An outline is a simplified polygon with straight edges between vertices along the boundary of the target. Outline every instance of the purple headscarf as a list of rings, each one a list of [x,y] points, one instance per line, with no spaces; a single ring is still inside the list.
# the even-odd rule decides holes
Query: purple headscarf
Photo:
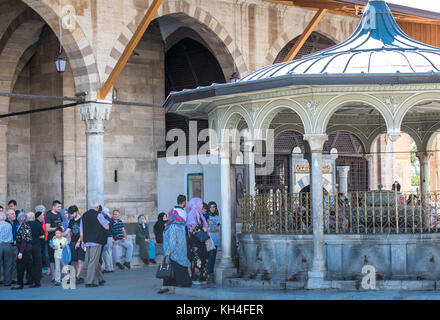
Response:
[[[186,223],[188,229],[194,228],[196,226],[202,221],[205,228],[208,228],[208,224],[207,224],[206,220],[201,212],[202,210],[203,203],[202,199],[196,197],[194,198],[193,198],[187,203],[186,208],[187,214],[188,212]]]

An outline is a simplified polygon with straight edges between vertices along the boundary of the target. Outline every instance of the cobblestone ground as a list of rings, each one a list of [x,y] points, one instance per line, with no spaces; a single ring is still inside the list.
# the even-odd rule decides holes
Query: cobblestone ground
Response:
[[[0,300],[6,300],[214,300],[218,299],[225,300],[440,300],[440,291],[377,291],[361,292],[330,290],[313,291],[305,290],[284,291],[276,290],[266,290],[231,288],[225,288],[219,289],[214,286],[208,287],[177,288],[174,294],[157,295],[163,281],[155,278],[156,266],[152,266],[126,270],[118,270],[112,273],[104,275],[107,284],[96,288],[85,288],[84,284],[78,285],[75,290],[66,290],[61,287],[56,287],[50,282],[49,276],[44,276],[41,288],[30,289],[26,287],[22,290],[12,290],[8,287],[0,286]]]

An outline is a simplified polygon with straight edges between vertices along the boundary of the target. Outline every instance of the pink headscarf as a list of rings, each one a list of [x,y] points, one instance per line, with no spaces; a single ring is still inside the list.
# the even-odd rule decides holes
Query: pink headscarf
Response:
[[[202,211],[203,202],[202,199],[196,197],[194,198],[193,198],[187,203],[186,208],[187,214],[188,212],[186,223],[188,229],[194,228],[196,226],[202,221],[205,228],[208,228],[208,225],[201,211]]]

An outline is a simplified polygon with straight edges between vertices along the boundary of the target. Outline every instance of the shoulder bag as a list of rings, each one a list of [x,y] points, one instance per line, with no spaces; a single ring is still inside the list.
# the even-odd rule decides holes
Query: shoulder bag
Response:
[[[170,261],[169,257],[165,256],[163,259],[162,263],[159,265],[156,274],[156,278],[163,279],[170,279],[174,277],[174,275]],[[168,263],[167,261],[168,259]]]

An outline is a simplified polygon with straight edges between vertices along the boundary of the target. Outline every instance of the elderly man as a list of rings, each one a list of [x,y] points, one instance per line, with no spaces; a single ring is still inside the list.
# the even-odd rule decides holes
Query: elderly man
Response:
[[[41,222],[37,220],[35,214],[32,212],[28,212],[27,215],[32,234],[32,259],[33,263],[32,264],[31,275],[32,283],[29,288],[35,288],[40,287],[40,283],[42,275],[42,265],[41,244],[41,240],[44,240],[45,236],[45,233],[42,226]]]
[[[12,228],[11,224],[6,222],[6,216],[4,212],[0,212],[0,264],[2,267],[4,279],[4,286],[11,286],[12,282],[11,278],[12,268],[12,263],[14,259],[13,254],[12,246],[13,240],[13,235]]]
[[[18,231],[19,224],[16,218],[16,212],[12,209],[8,209],[7,213],[6,214],[7,219],[6,222],[7,222],[12,226],[13,242],[12,247],[13,253],[12,270],[11,272],[12,282],[14,285],[17,281],[16,282],[17,274],[17,269],[16,258],[18,254],[18,250],[15,243],[17,231]]]
[[[80,240],[82,248],[86,247],[86,253],[85,262],[87,266],[86,287],[96,287],[105,284],[100,264],[99,262],[102,249],[107,241],[107,234],[106,230],[109,230],[109,223],[105,218],[100,204],[95,200],[91,209],[84,213],[81,219],[80,226]],[[98,278],[98,285],[94,283],[95,274]]]
[[[129,241],[127,241],[127,234],[123,222],[119,218],[121,213],[117,210],[114,210],[112,214],[112,220],[111,229],[114,240],[113,243],[113,254],[116,264],[121,270],[124,269],[124,266],[128,268],[129,269],[131,268],[130,263],[132,258],[133,250],[133,244]],[[124,265],[120,264],[120,258],[118,250],[118,246],[120,246],[125,249],[126,249]]]

